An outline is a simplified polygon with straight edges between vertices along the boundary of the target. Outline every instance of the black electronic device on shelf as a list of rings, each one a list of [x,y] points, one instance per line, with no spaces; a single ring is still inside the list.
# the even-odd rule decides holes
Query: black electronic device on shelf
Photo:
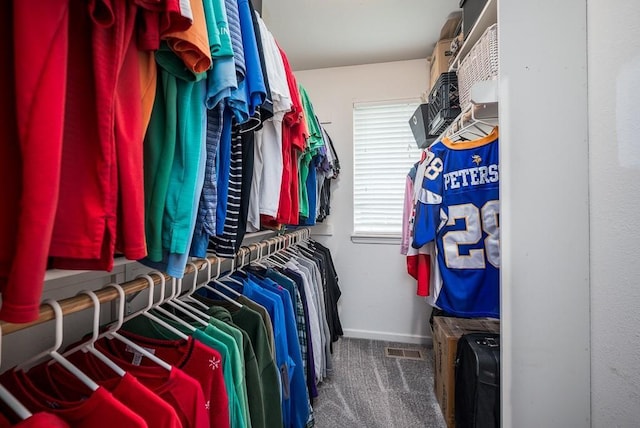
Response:
[[[410,126],[418,147],[421,148],[426,148],[434,142],[438,135],[429,135],[429,103],[424,103],[419,105],[409,121]]]

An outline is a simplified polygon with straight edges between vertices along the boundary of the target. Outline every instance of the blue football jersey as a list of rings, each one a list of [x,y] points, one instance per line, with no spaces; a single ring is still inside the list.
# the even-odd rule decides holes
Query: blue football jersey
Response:
[[[434,156],[425,171],[415,217],[413,247],[418,248],[435,239],[440,284],[432,284],[432,300],[436,306],[453,315],[465,317],[499,317],[500,237],[499,230],[499,162],[498,131],[496,127],[491,134],[478,140],[453,143],[446,138],[432,145],[430,149]]]

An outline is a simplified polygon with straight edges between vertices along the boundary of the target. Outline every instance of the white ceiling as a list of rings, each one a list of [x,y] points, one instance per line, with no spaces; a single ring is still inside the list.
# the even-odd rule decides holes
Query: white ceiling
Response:
[[[302,70],[423,58],[429,57],[449,13],[459,9],[459,0],[263,0],[262,7],[264,21],[287,55],[294,70]]]

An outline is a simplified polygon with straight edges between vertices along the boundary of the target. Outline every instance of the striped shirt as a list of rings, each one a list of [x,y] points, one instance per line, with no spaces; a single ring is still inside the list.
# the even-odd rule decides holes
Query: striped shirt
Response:
[[[240,212],[242,179],[242,139],[235,124],[233,128],[231,143],[231,158],[229,176],[226,215],[222,234],[214,237],[213,241],[215,253],[220,257],[230,258],[234,257]]]

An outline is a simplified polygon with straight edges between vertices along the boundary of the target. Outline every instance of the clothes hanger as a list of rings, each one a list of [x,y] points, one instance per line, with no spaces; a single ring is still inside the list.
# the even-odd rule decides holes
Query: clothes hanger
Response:
[[[297,237],[293,235],[287,235],[287,239],[288,247],[283,250],[284,253],[289,255],[294,258],[299,257],[306,259],[310,261],[310,258],[313,253],[308,249],[298,246]]]
[[[471,108],[471,114],[470,123],[462,126],[454,132],[452,132],[446,137],[453,142],[466,141],[471,140],[465,136],[470,135],[474,139],[486,137],[493,132],[495,125],[486,121],[475,117],[475,109]]]
[[[136,343],[118,333],[118,331],[122,326],[124,322],[125,294],[124,290],[120,284],[112,283],[104,287],[112,287],[116,289],[119,295],[118,317],[115,326],[110,328],[104,333],[101,336],[107,337],[109,340],[116,339],[127,345],[151,361],[160,366],[168,371],[172,370],[173,366],[158,357]],[[153,287],[150,290],[150,296],[153,296]]]
[[[209,309],[209,307],[200,301],[196,299],[192,296],[197,290],[198,286],[197,277],[198,279],[198,270],[194,263],[188,263],[193,265],[195,270],[194,277],[191,289],[187,294],[176,300],[176,301],[189,307],[190,308],[195,309],[193,305],[205,310]],[[206,278],[205,283],[209,281],[211,277],[211,269],[212,263],[207,256],[205,257],[203,265],[201,266],[200,270],[208,269],[207,280]],[[195,311],[196,313],[205,314],[199,311]],[[191,305],[187,304],[188,301]]]
[[[186,310],[191,311],[193,315],[192,317],[199,317],[199,322],[206,327],[209,323],[210,315],[181,300],[179,298],[174,301],[183,306]],[[205,310],[209,310],[209,307],[191,296],[197,289],[197,277],[198,269],[194,262],[187,263],[193,265],[195,272],[192,289],[190,290],[188,294],[182,297],[184,299],[190,299],[189,302],[196,303]],[[200,269],[201,270],[208,268],[207,280],[206,278],[205,283],[209,281],[211,277],[211,261],[207,258],[204,259],[206,266],[204,263]]]
[[[269,258],[274,259],[280,262],[281,263],[286,264],[289,260],[282,255],[282,253],[286,248],[283,240],[278,241],[278,247],[274,253],[269,256]]]
[[[215,282],[220,283],[217,281],[227,280],[233,283],[235,283],[241,286],[245,285],[240,281],[232,277],[231,276],[234,271],[235,273],[236,260],[235,256],[229,260],[231,260],[231,267],[229,271],[226,275],[221,278],[216,277]],[[233,290],[225,285],[221,286],[234,294],[239,296],[240,294],[234,290]],[[220,268],[220,261],[218,261]]]
[[[174,314],[159,306],[166,301],[165,294],[165,278],[163,274],[157,271],[152,271],[147,274],[140,275],[137,277],[143,277],[149,282],[150,288],[150,299],[151,307],[148,306],[141,314],[156,322],[166,328],[179,337],[184,340],[188,340],[188,336],[155,315],[149,312],[151,310],[157,311],[172,320],[180,324],[192,332],[196,330],[194,327],[178,317]],[[160,298],[159,303],[153,304],[153,294],[152,294],[155,283],[151,277],[150,274],[158,274],[161,279]],[[175,278],[172,278],[172,295],[169,297],[172,298],[175,291]]]
[[[0,383],[0,398],[21,420],[25,420],[30,418],[32,414],[13,394],[2,385]],[[1,350],[2,348],[2,335],[1,324],[0,327],[0,359],[2,354]]]
[[[94,344],[98,340],[100,333],[100,302],[96,294],[92,291],[81,291],[77,294],[84,294],[90,297],[92,301],[94,309],[93,318],[93,325],[92,336],[88,343],[83,343],[75,347],[65,351],[64,356],[68,356],[80,350],[84,352],[89,352],[101,361],[115,372],[121,377],[125,376],[126,372],[104,354],[95,348]],[[53,360],[48,364],[53,364]]]
[[[306,246],[308,237],[301,237],[304,239],[299,239],[298,240],[299,236],[296,236],[295,241],[292,246],[295,249],[300,251],[310,257],[311,257],[315,254],[314,253],[311,249]],[[307,230],[305,230],[304,235],[307,235]]]
[[[283,263],[281,263],[278,259],[274,259],[273,257],[279,250],[280,241],[275,238],[271,238],[273,239],[273,243],[275,248],[273,252],[271,252],[271,244],[272,240],[268,241],[268,253],[269,253],[264,260],[266,263],[271,264],[277,267],[284,269],[286,268]]]
[[[244,275],[246,275],[246,273],[243,269],[246,265],[245,259],[246,253],[247,248],[241,246],[240,251],[242,255],[240,266],[236,268],[236,272],[238,272]],[[249,264],[251,260],[251,251],[252,250],[248,249],[249,259]]]
[[[279,263],[283,262],[278,258],[274,257],[285,247],[282,244],[282,240],[278,237],[274,237],[272,241],[269,244],[268,253],[264,260],[264,261],[275,265],[280,267],[283,266]],[[273,242],[273,252],[271,249],[271,244]]]
[[[228,296],[215,288],[211,286],[207,283],[203,283],[201,287],[219,296],[225,300],[241,308],[244,306]],[[215,278],[211,279],[211,277],[209,282],[213,282],[218,285],[222,287],[230,292],[239,296],[241,295],[234,290],[219,281],[218,278],[220,274],[221,264],[220,259],[216,256],[218,270]]]
[[[228,286],[221,281],[226,280],[235,283],[241,286],[245,286],[242,282],[236,279],[231,277],[231,275],[235,270],[235,257],[231,259],[231,268],[228,274],[221,278],[219,278],[221,264],[219,260],[218,265],[218,273],[214,279],[212,280],[213,282],[237,297],[241,296],[241,293],[240,293]]]
[[[52,348],[44,351],[16,366],[16,370],[22,370],[26,372],[25,368],[45,356],[49,356],[55,360],[61,365],[75,376],[90,389],[95,392],[100,386],[96,383],[58,352],[58,350],[61,346],[63,341],[63,314],[59,303],[52,299],[48,299],[42,302],[48,305],[53,309],[55,316],[55,342]]]
[[[255,260],[251,262],[252,264],[256,265],[265,269],[269,269],[266,265],[262,264],[261,261],[263,257],[263,249],[262,245],[258,244],[257,245],[257,256]]]
[[[168,300],[165,303],[182,313],[202,326],[207,326],[208,324],[209,316],[199,311],[198,311],[202,316],[196,316],[195,309],[178,299],[182,292],[183,279],[178,279],[172,278],[172,294]],[[197,282],[198,267],[194,263],[190,262],[188,264],[192,265],[194,269],[194,283]],[[195,331],[195,329],[191,331]]]

